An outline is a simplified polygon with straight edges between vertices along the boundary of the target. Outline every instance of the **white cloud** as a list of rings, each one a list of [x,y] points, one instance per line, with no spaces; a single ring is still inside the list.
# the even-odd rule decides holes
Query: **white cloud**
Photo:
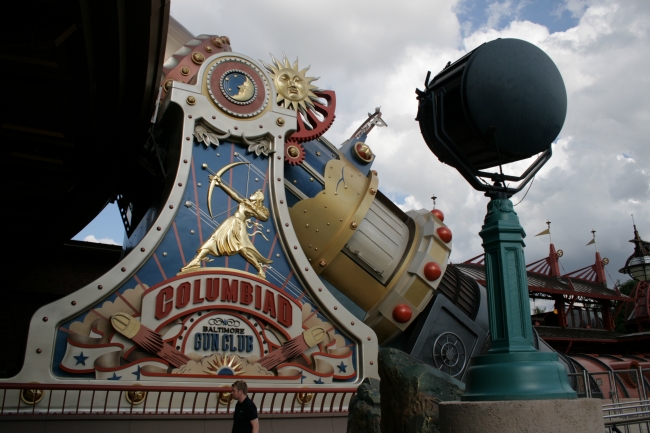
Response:
[[[98,239],[93,235],[87,235],[83,240],[83,241],[88,242],[98,243],[114,245],[120,245],[120,244],[109,238],[102,238]]]

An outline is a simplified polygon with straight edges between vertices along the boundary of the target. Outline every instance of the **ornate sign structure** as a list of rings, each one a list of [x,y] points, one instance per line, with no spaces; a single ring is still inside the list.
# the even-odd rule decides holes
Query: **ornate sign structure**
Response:
[[[378,176],[369,167],[375,156],[363,140],[373,125],[385,126],[378,109],[370,118],[371,124],[338,149],[320,137],[334,121],[335,93],[318,89],[304,69],[284,58],[267,64],[230,51],[228,38],[201,35],[181,50],[164,66],[166,73],[156,127],[169,150],[174,165],[168,171],[168,192],[161,203],[147,214],[125,244],[126,254],[120,263],[94,283],[38,311],[31,322],[25,367],[15,380],[49,382],[89,379],[126,382],[216,384],[232,384],[234,375],[258,386],[282,384],[356,386],[364,377],[378,377],[376,361],[378,344],[399,334],[427,307],[445,269],[451,245],[451,233],[438,218],[426,210],[404,214],[378,192]]]

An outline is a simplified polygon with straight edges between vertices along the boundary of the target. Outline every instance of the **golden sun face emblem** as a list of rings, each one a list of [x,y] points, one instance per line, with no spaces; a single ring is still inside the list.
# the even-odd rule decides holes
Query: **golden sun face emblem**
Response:
[[[217,354],[214,360],[208,362],[210,368],[203,371],[207,373],[214,375],[228,375],[232,376],[239,375],[243,373],[241,366],[243,361],[237,363],[237,359],[233,354],[232,356],[226,355],[221,355]]]
[[[277,103],[285,108],[299,110],[304,113],[308,109],[314,109],[314,101],[318,98],[313,92],[319,90],[318,87],[311,84],[318,77],[307,77],[305,73],[309,70],[309,66],[299,71],[298,59],[291,65],[285,54],[281,62],[272,56],[272,64],[267,64],[262,62],[267,69],[271,74],[278,93]]]

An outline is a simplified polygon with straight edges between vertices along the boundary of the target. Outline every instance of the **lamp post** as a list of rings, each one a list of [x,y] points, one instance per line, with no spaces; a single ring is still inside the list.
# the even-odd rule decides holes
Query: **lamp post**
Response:
[[[634,253],[628,258],[623,268],[619,270],[620,273],[627,274],[635,281],[644,282],[650,281],[650,242],[643,241],[639,235],[635,223],[633,223],[634,229],[634,239],[628,241],[635,245]]]
[[[417,90],[419,103],[418,118],[422,134],[429,147],[442,162],[455,167],[470,185],[490,198],[484,223],[480,234],[485,252],[485,266],[492,347],[487,354],[472,358],[466,374],[466,389],[461,399],[467,401],[559,399],[578,397],[568,382],[567,374],[556,353],[541,353],[534,348],[525,262],[523,250],[525,233],[509,198],[522,189],[551,157],[551,144],[560,132],[566,116],[567,98],[563,80],[556,66],[544,52],[532,44],[517,39],[498,39],[482,45],[455,62],[449,64],[430,81],[427,74],[424,91]],[[539,156],[520,176],[504,175],[502,165],[535,156]],[[499,171],[484,171],[498,166]],[[519,182],[515,187],[507,183]]]

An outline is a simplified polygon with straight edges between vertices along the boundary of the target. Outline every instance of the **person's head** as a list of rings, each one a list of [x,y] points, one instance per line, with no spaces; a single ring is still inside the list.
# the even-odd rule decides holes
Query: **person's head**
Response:
[[[262,191],[263,190],[257,190],[257,191],[250,195],[249,199],[252,201],[254,201],[261,204],[264,200],[264,195]]]
[[[246,398],[248,389],[246,382],[243,381],[243,380],[239,380],[232,384],[232,396],[235,400],[242,401]]]

